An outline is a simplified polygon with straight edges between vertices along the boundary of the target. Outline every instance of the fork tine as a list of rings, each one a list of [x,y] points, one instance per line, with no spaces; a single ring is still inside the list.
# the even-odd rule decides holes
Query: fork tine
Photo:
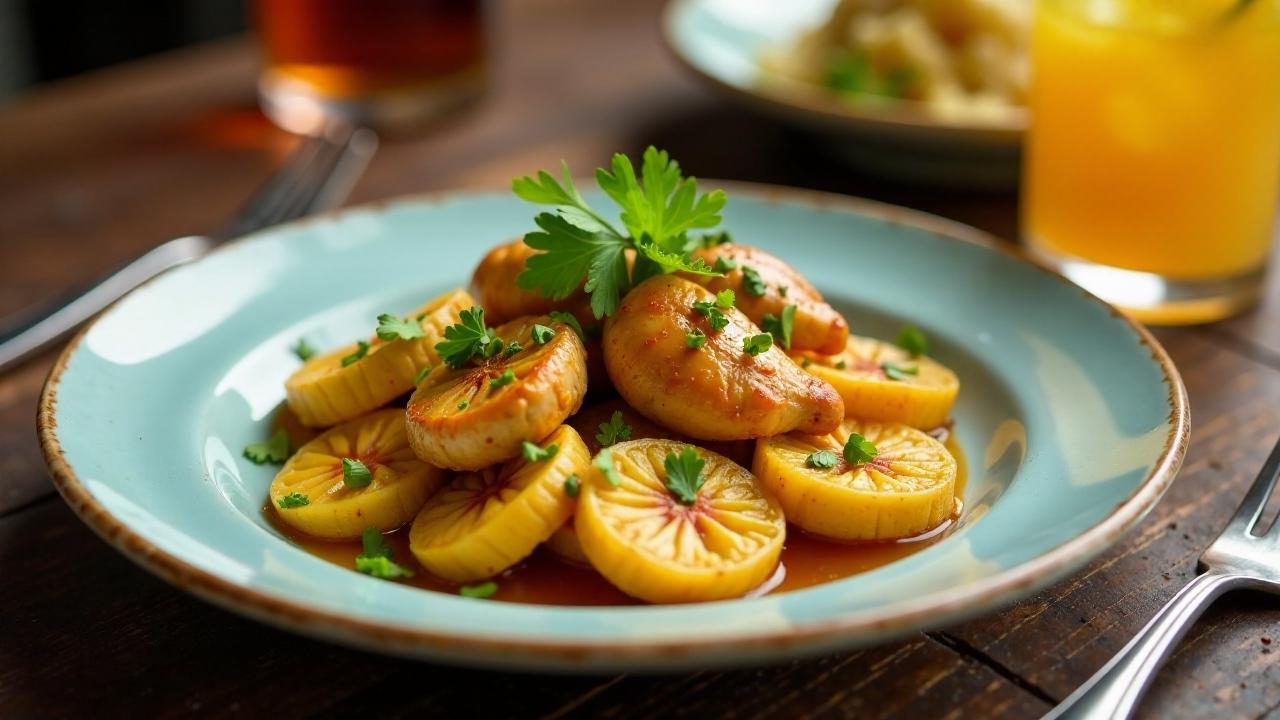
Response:
[[[216,233],[219,238],[234,238],[266,226],[265,219],[273,217],[283,199],[287,199],[299,182],[305,177],[327,143],[321,138],[308,137],[302,140],[286,159],[284,163],[258,190],[230,223]]]
[[[1280,441],[1277,442],[1271,453],[1229,524],[1226,532],[1236,532],[1250,535],[1266,507],[1272,491],[1280,474]]]

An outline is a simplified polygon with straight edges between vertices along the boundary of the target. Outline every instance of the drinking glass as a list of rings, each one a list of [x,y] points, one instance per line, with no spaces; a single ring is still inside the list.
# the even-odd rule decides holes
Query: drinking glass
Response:
[[[1032,118],[1025,159],[1022,234],[1031,251],[1081,285],[1151,324],[1180,324],[1212,321],[1238,312],[1256,302],[1271,242],[1280,174],[1280,0],[1038,0],[1032,38],[1033,79],[1029,102]]]
[[[393,131],[418,126],[479,95],[485,81],[483,3],[479,0],[255,0],[254,19],[264,56],[264,69],[259,82],[259,96],[264,112],[280,126],[298,133],[316,133],[327,123],[336,120]]]

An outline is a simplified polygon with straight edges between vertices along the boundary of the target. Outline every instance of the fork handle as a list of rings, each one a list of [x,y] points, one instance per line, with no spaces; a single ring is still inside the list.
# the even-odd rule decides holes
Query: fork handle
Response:
[[[169,269],[200,257],[212,247],[214,241],[202,236],[188,236],[169,241],[154,248],[100,281],[88,290],[71,298],[33,311],[22,320],[0,332],[0,373],[17,364],[33,353],[55,342],[138,286]]]
[[[1045,720],[1121,720],[1130,717],[1161,664],[1195,621],[1214,600],[1230,589],[1248,584],[1248,579],[1238,575],[1210,571],[1196,577],[1170,600],[1125,647],[1085,683],[1045,716]]]

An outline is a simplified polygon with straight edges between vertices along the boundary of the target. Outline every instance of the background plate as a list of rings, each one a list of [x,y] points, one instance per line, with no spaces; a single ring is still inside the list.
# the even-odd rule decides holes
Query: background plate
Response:
[[[299,632],[384,652],[473,664],[542,670],[669,670],[764,662],[869,643],[991,609],[1032,592],[1089,560],[1153,506],[1182,461],[1188,422],[1184,387],[1162,349],[1146,332],[1100,301],[1047,271],[993,247],[975,230],[911,211],[819,193],[725,183],[731,194],[724,222],[738,240],[780,254],[810,278],[849,318],[855,332],[886,336],[908,320],[928,333],[939,359],[957,370],[963,385],[954,418],[970,469],[963,518],[950,538],[894,564],[820,587],[763,598],[669,607],[570,608],[485,602],[404,587],[338,568],[288,543],[267,524],[261,511],[274,470],[241,459],[242,447],[265,436],[268,421],[283,397],[283,380],[299,364],[289,348],[302,336],[323,350],[368,334],[378,312],[408,310],[427,298],[465,282],[487,248],[532,227],[533,208],[505,193],[436,195],[346,211],[260,233],[151,282],[108,311],[69,346],[50,376],[40,408],[40,436],[57,487],[90,526],[134,560],[162,577],[224,607]]]

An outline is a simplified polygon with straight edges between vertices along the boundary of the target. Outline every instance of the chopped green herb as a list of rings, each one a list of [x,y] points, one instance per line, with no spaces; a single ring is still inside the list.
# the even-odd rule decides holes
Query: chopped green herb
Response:
[[[720,332],[728,325],[729,321],[727,317],[716,307],[714,302],[706,301],[695,301],[692,305],[693,310],[707,318],[713,332]]]
[[[703,235],[697,242],[702,248],[707,249],[715,247],[719,245],[732,243],[733,239],[729,232],[724,230]]]
[[[415,386],[419,385],[432,371],[432,366],[425,366],[418,371],[415,375],[413,382]]]
[[[743,350],[750,356],[754,357],[768,350],[773,344],[773,336],[766,333],[756,335],[743,338]]]
[[[292,492],[278,499],[278,506],[282,509],[290,509],[305,506],[309,504],[309,500],[308,496],[296,492]]]
[[[906,350],[914,356],[928,355],[929,351],[929,345],[928,340],[924,333],[912,325],[906,325],[901,328],[896,340],[896,344],[900,347]]]
[[[668,490],[683,504],[690,505],[696,502],[698,492],[705,480],[702,474],[705,462],[693,447],[685,446],[678,457],[675,453],[668,453],[663,462],[667,477],[665,483]]]
[[[476,306],[459,313],[460,322],[445,328],[443,341],[434,346],[435,351],[439,354],[442,360],[452,368],[458,369],[466,365],[476,355],[485,356],[486,350],[496,342],[501,343],[492,330],[485,326],[483,308]]]
[[[464,597],[480,599],[485,599],[494,595],[498,589],[497,583],[493,581],[486,582],[474,585],[461,586],[459,590],[459,594]]]
[[[558,444],[553,443],[549,445],[544,449],[537,445],[527,441],[522,442],[522,454],[525,460],[530,463],[540,462],[548,460],[555,456],[559,449]]]
[[[608,447],[631,438],[634,429],[624,421],[622,410],[613,411],[609,421],[598,424],[598,432],[595,437],[602,447]]]
[[[746,266],[742,266],[743,282],[743,289],[749,295],[759,297],[765,295],[766,291],[766,286],[758,272],[754,269]]]
[[[686,333],[685,343],[687,348],[696,349],[700,349],[706,344],[707,338],[706,334],[699,328],[695,328],[690,332]]]
[[[495,390],[510,384],[515,381],[516,377],[514,371],[508,367],[500,376],[490,379],[490,389]]]
[[[504,352],[505,347],[505,343],[502,339],[495,336],[490,342],[483,346],[481,352],[482,358],[489,359],[495,357]],[[489,332],[493,332],[491,329]]]
[[[843,450],[844,459],[851,465],[859,465],[864,464],[874,458],[878,453],[876,446],[858,433],[850,433]]]
[[[580,481],[576,474],[571,474],[566,479],[564,483],[564,488],[567,495],[572,498],[576,498],[580,496],[581,486]]]
[[[787,305],[781,310],[780,317],[765,313],[761,321],[761,328],[772,335],[776,342],[785,349],[791,349],[791,339],[797,307],[793,305]]]
[[[287,432],[283,429],[278,429],[268,441],[251,443],[245,447],[243,453],[244,457],[254,463],[259,465],[268,463],[280,464],[286,461],[290,453],[290,442]]]
[[[469,401],[463,400],[458,403],[456,407],[458,411],[466,410],[469,406]]]
[[[828,450],[819,450],[807,455],[805,463],[807,467],[815,469],[828,469],[834,467],[838,461],[838,457],[835,453]]]
[[[520,342],[512,340],[507,346],[505,350],[505,356],[508,358],[520,352],[524,349]]]
[[[363,553],[355,559],[355,567],[357,571],[383,579],[393,579],[409,577],[413,577],[413,572],[407,568],[397,564],[393,560],[393,550],[376,527],[369,527],[362,534]]]
[[[807,368],[811,366],[813,361],[810,357],[806,356],[802,358],[800,364],[802,368]]]
[[[294,353],[301,361],[305,362],[310,359],[316,354],[316,350],[307,342],[305,338],[301,338],[292,349]]]
[[[836,362],[834,366],[836,369],[843,370],[847,369],[848,365],[847,360],[841,359]]]
[[[349,458],[342,458],[343,481],[346,486],[352,488],[361,488],[370,485],[373,479],[372,471],[361,461]]]
[[[539,345],[543,345],[550,341],[554,336],[556,332],[553,328],[539,324],[535,324],[531,332],[533,340]]]
[[[736,300],[736,293],[731,289],[725,289],[717,293],[715,304],[721,308],[726,309],[734,307]]]
[[[779,285],[777,288],[778,293],[780,297],[785,298],[787,297],[789,290],[788,286],[783,285]]]
[[[357,349],[352,353],[346,356],[341,359],[341,366],[346,367],[358,361],[366,356],[371,344],[365,341],[357,341]]]
[[[723,273],[728,273],[737,267],[737,262],[724,256],[718,256],[715,261],[712,267],[716,272]]]
[[[616,470],[613,463],[611,452],[608,448],[603,448],[596,456],[593,460],[593,465],[613,487],[621,485],[621,479]]]
[[[888,362],[883,362],[880,367],[888,379],[899,381],[905,381],[911,376],[916,376],[919,372],[918,366],[903,366]]]
[[[391,314],[382,314],[377,317],[378,325],[375,332],[378,337],[385,341],[392,341],[398,339],[408,340],[425,337],[425,333],[419,323],[408,319],[403,319]]]
[[[551,311],[548,315],[551,320],[567,325],[576,333],[581,341],[586,342],[586,335],[582,326],[578,320],[573,314],[563,311]]]
[[[598,318],[613,314],[630,283],[624,251],[631,248],[637,252],[634,282],[653,274],[680,271],[701,275],[715,275],[705,262],[688,254],[688,230],[713,228],[720,223],[720,212],[726,201],[725,193],[718,190],[698,196],[696,179],[683,177],[678,164],[666,153],[650,147],[644,152],[639,178],[629,157],[615,153],[610,170],[598,169],[595,177],[600,188],[620,207],[625,234],[589,206],[573,184],[567,164],[561,162],[561,180],[542,170],[534,177],[516,178],[511,185],[515,195],[529,202],[554,206],[555,212],[540,213],[534,220],[541,230],[526,234],[525,244],[541,252],[528,258],[516,284],[523,289],[535,290],[552,299],[565,299],[581,286],[589,295],[593,314]]]

